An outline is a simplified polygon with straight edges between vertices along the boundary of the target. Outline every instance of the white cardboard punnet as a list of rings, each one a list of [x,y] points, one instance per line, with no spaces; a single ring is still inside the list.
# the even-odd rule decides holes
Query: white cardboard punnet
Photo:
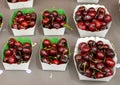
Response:
[[[57,29],[53,28],[55,29],[51,28],[53,29],[44,28],[43,26],[42,30],[43,28],[44,35],[64,35],[65,29],[65,27],[64,27]]]
[[[68,63],[58,65],[52,64],[42,63],[44,62],[40,61],[41,62],[42,70],[48,70],[61,71],[65,71]]]
[[[75,46],[73,57],[74,62],[75,66],[79,79],[79,80],[83,80],[96,81],[110,81],[114,76],[116,72],[116,67],[113,68],[113,72],[114,72],[112,76],[107,77],[98,79],[89,78],[81,74],[80,73],[77,67],[76,61],[75,60],[75,56],[78,52],[78,47],[79,43],[84,42],[88,42],[90,40],[95,40],[96,42],[100,40],[104,42],[104,43],[109,45],[114,51],[115,52],[115,51],[111,44],[109,40],[103,38],[95,37],[87,37],[85,38],[78,38],[78,39]],[[116,53],[115,53],[115,57],[113,58],[115,62],[116,64],[117,62],[117,57]]]
[[[69,57],[67,63],[57,65],[55,64],[51,64],[43,63],[41,60],[40,54],[39,53],[39,58],[42,68],[42,70],[46,70],[57,71],[65,71],[68,63],[69,61]],[[67,55],[70,57],[70,54]],[[69,52],[70,52],[70,48],[69,48]],[[69,47],[69,45],[67,42],[68,46]],[[48,28],[47,27],[47,29],[48,29]],[[42,44],[41,43],[41,45],[42,45]],[[39,50],[39,52],[40,52],[40,51]]]
[[[11,3],[6,0],[10,9],[14,9],[27,8],[32,8],[33,6],[33,0],[29,0],[25,2],[23,2]]]
[[[32,57],[32,53],[31,56],[29,60],[27,62],[18,64],[17,63],[13,64],[6,63],[2,61],[3,65],[6,71],[7,70],[27,70],[29,67],[30,62]],[[31,43],[32,45],[32,42]],[[32,50],[33,50],[33,49],[32,48]]]
[[[28,69],[31,59],[26,63],[16,64],[12,64],[4,63],[3,61],[3,65],[5,69],[6,70],[24,70]]]
[[[18,30],[18,29],[11,28],[12,32],[13,32],[14,36],[19,36],[30,35],[34,35],[36,24],[35,26],[31,28]]]
[[[98,3],[100,1],[98,0],[77,0],[77,2],[82,3]]]
[[[75,14],[79,7],[81,6],[85,6],[86,8],[87,9],[91,7],[93,7],[97,10],[100,6],[101,7],[105,8],[107,14],[108,13],[109,14],[108,10],[104,7],[106,6],[101,5],[89,4],[85,5],[87,4],[82,4],[84,5],[80,5],[76,6],[75,10],[74,8],[73,18],[75,23],[80,36],[81,37],[88,37],[92,36],[97,37],[105,37],[111,26],[112,22],[111,22],[107,25],[108,29],[107,29],[100,31],[93,32],[79,29],[77,25],[77,23],[75,19]]]

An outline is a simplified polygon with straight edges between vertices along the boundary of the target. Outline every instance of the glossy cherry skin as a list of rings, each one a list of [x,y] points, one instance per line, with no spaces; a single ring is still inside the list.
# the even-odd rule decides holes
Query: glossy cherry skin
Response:
[[[9,50],[6,50],[4,54],[6,55],[4,56],[9,56],[13,55],[13,52],[12,51],[8,49]]]
[[[104,74],[100,72],[96,72],[95,76],[96,74],[96,78],[103,78],[104,76]]]
[[[97,54],[97,58],[102,59],[102,61],[105,57],[105,56],[104,52],[100,51],[98,51]]]
[[[77,54],[76,56],[75,54],[75,59],[78,64],[82,59],[82,55],[81,54]]]
[[[44,39],[43,44],[44,47],[47,47],[51,45],[51,44],[50,40],[46,39]]]
[[[107,49],[106,54],[107,57],[109,57],[113,58],[115,55],[114,51],[111,49]]]
[[[40,55],[44,57],[46,57],[50,54],[45,50],[43,48],[40,52]]]
[[[77,24],[78,28],[82,30],[86,30],[87,28],[85,24],[82,23],[84,22],[81,22]]]
[[[8,62],[9,64],[13,64],[17,62],[17,61],[14,55],[12,55],[8,57]]]
[[[50,17],[50,12],[48,11],[44,11],[43,16],[46,17]]]
[[[111,58],[106,58],[105,63],[107,67],[113,68],[115,65],[115,61]]]
[[[108,14],[107,13],[104,17],[104,21],[107,23],[111,22],[112,21],[112,17]]]

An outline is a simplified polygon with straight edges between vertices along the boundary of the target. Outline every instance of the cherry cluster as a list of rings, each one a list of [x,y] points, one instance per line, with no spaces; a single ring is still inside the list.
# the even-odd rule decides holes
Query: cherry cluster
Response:
[[[41,49],[40,53],[41,57],[41,61],[48,64],[56,64],[56,65],[60,64],[67,63],[69,56],[69,50],[67,46],[67,40],[65,38],[61,38],[58,42],[59,43],[50,43],[52,42],[48,39],[44,39],[43,44],[43,49]]]
[[[91,7],[88,9],[85,8],[85,6],[80,6],[76,12],[75,15],[75,19],[77,23],[78,28],[82,30],[91,31],[91,32],[104,30],[108,28],[107,26],[109,22],[110,23],[112,20],[112,18],[110,14],[106,13],[106,11],[103,7],[99,7],[97,10],[93,7]]]
[[[54,28],[54,29],[58,29],[62,27],[66,24],[66,18],[65,14],[59,14],[58,11],[54,10],[52,12],[46,11],[44,11],[43,16],[42,22],[43,26],[43,27],[51,29]]]
[[[77,67],[80,73],[85,76],[92,78],[97,78],[95,79],[100,78],[107,77],[113,75],[113,70],[112,70],[115,65],[115,61],[113,59],[115,56],[115,52],[114,54],[113,48],[112,50],[108,44],[105,44],[101,41],[99,41],[95,42],[94,40],[90,40],[86,43],[87,42],[81,42],[78,47],[78,49],[79,53],[75,55],[75,59],[77,64]]]
[[[23,43],[21,43],[21,42],[14,39],[15,38],[10,38],[8,42],[9,49],[8,47],[8,49],[4,51],[4,56],[5,56],[3,61],[6,63],[13,64],[18,63],[18,64],[26,62],[30,59],[32,51],[32,49],[31,44],[27,42]]]
[[[14,19],[13,20],[12,28],[15,29],[21,30],[22,29],[27,29],[35,26],[36,22],[36,17],[37,17],[35,12],[31,13],[29,13],[23,14],[22,11],[18,11]]]

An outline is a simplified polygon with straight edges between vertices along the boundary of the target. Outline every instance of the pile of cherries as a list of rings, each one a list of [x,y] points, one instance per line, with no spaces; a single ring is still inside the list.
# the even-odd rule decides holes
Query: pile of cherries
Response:
[[[66,24],[66,18],[65,14],[59,14],[58,11],[54,10],[51,12],[47,10],[48,11],[44,11],[43,16],[42,22],[43,26],[44,27],[50,29],[54,29],[52,28],[57,29],[58,29],[62,27]]]
[[[112,18],[110,14],[106,13],[106,11],[103,7],[99,7],[97,10],[93,7],[91,7],[88,9],[85,8],[85,6],[80,6],[76,12],[75,15],[75,19],[77,23],[78,28],[82,30],[91,31],[92,32],[104,30],[109,28],[107,26],[112,20]]]
[[[61,38],[58,42],[59,43],[50,43],[52,42],[48,39],[44,39],[43,44],[42,42],[43,46],[43,50],[42,48],[40,52],[41,57],[41,61],[44,63],[51,64],[56,64],[57,65],[67,63],[67,62],[69,58],[69,50],[67,46],[67,40],[65,38]]]
[[[2,20],[2,16],[0,16],[0,26],[1,28]]]
[[[9,2],[13,3],[20,2],[25,2],[29,0],[6,0]]]
[[[36,17],[37,17],[35,12],[31,13],[29,13],[23,14],[22,11],[18,11],[14,19],[13,20],[12,28],[15,29],[21,30],[22,29],[27,29],[35,26],[36,22]]]
[[[102,78],[110,76],[114,75],[113,74],[113,70],[112,70],[115,65],[115,61],[113,59],[115,56],[115,52],[114,54],[113,48],[112,50],[108,44],[105,44],[101,41],[99,41],[95,42],[94,40],[90,40],[86,43],[87,42],[81,42],[78,46],[78,54],[75,55],[75,59],[77,66],[78,69],[81,74],[90,78],[99,79],[97,78]]]
[[[16,64],[24,63],[28,61],[29,61],[30,57],[31,57],[32,49],[31,44],[27,42],[23,43],[21,43],[21,42],[14,39],[15,38],[10,38],[8,42],[9,49],[8,47],[8,49],[4,51],[4,56],[5,56],[3,61],[6,63],[11,64],[13,64],[18,63]]]

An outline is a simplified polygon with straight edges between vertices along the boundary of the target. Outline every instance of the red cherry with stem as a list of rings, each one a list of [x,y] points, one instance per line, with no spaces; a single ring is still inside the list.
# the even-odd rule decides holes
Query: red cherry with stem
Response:
[[[103,7],[99,7],[97,10],[97,13],[100,14],[100,13],[105,14],[106,11],[105,10]]]
[[[9,56],[13,55],[13,52],[12,51],[8,49],[9,50],[6,50],[4,54],[6,55],[4,56]]]
[[[44,57],[46,57],[50,54],[44,49],[43,48],[40,52],[40,55]]]
[[[88,46],[84,46],[81,50],[82,53],[86,53],[90,51],[90,47]]]
[[[44,47],[49,47],[51,44],[50,40],[46,39],[44,39],[43,44]]]
[[[82,30],[86,30],[87,29],[85,24],[82,23],[84,22],[81,22],[77,24],[78,28]]]
[[[104,63],[101,62],[96,64],[96,68],[101,70],[102,69],[105,67]]]
[[[50,12],[48,11],[44,11],[43,16],[44,17],[50,17]]]
[[[91,16],[88,14],[84,16],[83,19],[84,21],[88,21],[92,20],[92,16]]]
[[[80,50],[85,46],[87,46],[87,43],[85,42],[81,42],[78,46],[79,51]]]
[[[82,56],[83,59],[87,61],[89,61],[90,57],[90,56],[88,53],[84,53]]]
[[[8,41],[8,46],[11,48],[13,48],[16,41],[14,38],[10,38]]]
[[[26,20],[30,20],[31,18],[31,14],[28,13],[24,15]]]
[[[60,61],[59,59],[60,63],[63,63],[61,64],[66,63],[67,63],[67,62],[69,58],[69,56],[67,55],[63,55],[60,57]]]
[[[63,26],[67,23],[64,21],[63,21],[59,24],[62,26]]]
[[[53,22],[52,24],[53,28],[54,28],[58,29],[62,27],[61,26],[58,22]]]
[[[19,23],[23,22],[25,19],[25,17],[24,16],[20,16],[18,20]]]
[[[20,22],[22,23],[20,24],[26,28],[28,27],[28,23],[26,21],[22,21],[24,22]]]
[[[103,42],[101,41],[97,41],[96,45],[97,43],[97,46],[103,46]]]
[[[100,29],[102,25],[101,21],[97,20],[94,20],[95,24],[96,24],[96,28],[99,30]]]
[[[91,77],[92,76],[92,72],[90,68],[87,68],[85,71],[87,77]]]
[[[52,13],[53,16],[56,17],[58,16],[58,13],[55,9]]]
[[[109,14],[105,14],[104,19],[105,22],[108,23],[112,21],[112,18]]]
[[[24,55],[23,59],[26,61],[30,60],[30,55]]]
[[[96,31],[96,23],[95,22],[91,22],[88,27],[88,30],[91,31]]]
[[[105,63],[107,67],[109,67],[113,68],[115,65],[115,61],[111,58],[106,58]]]
[[[57,44],[53,43],[51,47],[55,49],[57,49]]]
[[[52,63],[58,65],[60,62],[57,60],[52,60]]]
[[[101,70],[104,72],[106,78],[107,77],[113,75],[113,72],[111,68],[105,67]]]
[[[23,48],[22,51],[22,53],[27,55],[31,55],[32,49],[30,48]]]
[[[98,20],[103,21],[104,17],[104,13],[103,15],[102,13],[98,15],[97,18]]]
[[[82,59],[82,55],[80,54],[76,54],[75,57],[76,62],[79,63]]]
[[[44,64],[45,63],[50,64],[50,59],[47,57],[42,57],[41,60]]]
[[[88,43],[89,46],[91,47],[96,45],[96,42],[93,40],[89,40]]]
[[[59,17],[56,17],[55,21],[59,23],[63,20],[58,16]]]
[[[105,77],[104,76],[104,74],[100,72],[96,72],[95,76],[96,74],[96,79],[101,78]]]
[[[42,20],[42,24],[44,25],[49,23],[50,21],[50,19],[46,17]]]
[[[96,57],[103,60],[105,57],[105,56],[104,52],[100,51],[98,51],[96,55],[98,56]]]
[[[95,63],[90,62],[90,67],[91,69],[95,69]]]
[[[31,27],[34,27],[36,23],[36,22],[32,20],[33,21],[30,21],[28,25]]]
[[[113,58],[115,55],[114,51],[111,49],[107,49],[106,52],[106,56],[109,57]]]
[[[18,24],[17,23],[13,23],[12,26],[13,29],[18,29]]]
[[[17,62],[17,61],[14,55],[12,55],[8,57],[8,62],[9,64],[13,64]]]
[[[49,51],[49,55],[52,56],[57,56],[57,52],[58,54],[57,49],[50,49]]]
[[[23,15],[22,11],[18,11],[17,13],[17,17],[19,17]]]

